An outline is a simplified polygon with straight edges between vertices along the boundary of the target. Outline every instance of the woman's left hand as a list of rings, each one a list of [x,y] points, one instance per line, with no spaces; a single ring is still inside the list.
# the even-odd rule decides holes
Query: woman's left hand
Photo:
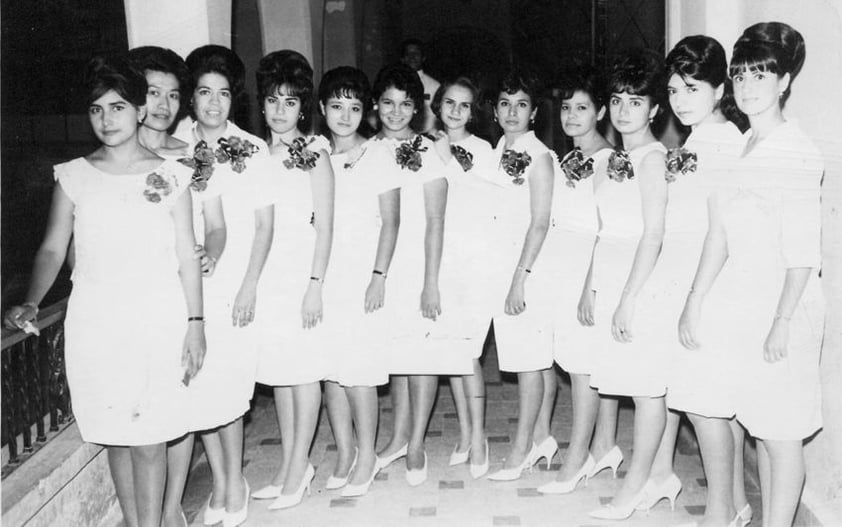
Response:
[[[232,325],[239,327],[244,327],[254,321],[256,302],[256,287],[249,285],[243,285],[237,294],[232,311]]]
[[[632,327],[632,323],[634,315],[634,305],[633,301],[623,298],[614,313],[612,320],[612,334],[615,341],[622,343],[629,343],[633,340]]]
[[[204,329],[204,323],[199,321],[188,322],[188,326],[183,345],[183,350],[181,363],[185,371],[183,382],[186,386],[196,376],[202,367],[206,351],[206,343]]]
[[[777,317],[774,321],[765,341],[763,354],[764,360],[770,363],[778,362],[787,356],[788,352],[787,348],[789,339],[789,320]]]
[[[301,311],[302,319],[302,327],[306,329],[312,328],[319,324],[322,320],[323,314],[323,310],[321,284],[311,281],[303,298]]]
[[[512,284],[506,298],[504,312],[509,315],[519,315],[526,310],[525,293],[525,289],[522,282],[517,282]]]
[[[421,299],[421,304],[420,308],[422,312],[422,316],[435,321],[438,315],[442,313],[440,302],[440,295],[437,287],[426,287],[422,290]]]

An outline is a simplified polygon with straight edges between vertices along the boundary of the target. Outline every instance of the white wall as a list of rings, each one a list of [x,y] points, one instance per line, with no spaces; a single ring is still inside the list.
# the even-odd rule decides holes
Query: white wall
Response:
[[[169,48],[183,57],[198,46],[209,44],[216,44],[231,47],[231,0],[124,0],[126,16],[129,48],[147,45],[155,45]]]

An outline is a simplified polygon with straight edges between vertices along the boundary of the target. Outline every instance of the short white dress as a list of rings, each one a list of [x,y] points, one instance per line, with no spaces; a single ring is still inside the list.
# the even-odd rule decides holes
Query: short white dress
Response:
[[[561,368],[572,374],[591,374],[593,358],[593,338],[598,326],[582,326],[578,320],[578,306],[589,268],[599,225],[594,190],[596,184],[604,182],[607,161],[613,149],[605,148],[584,159],[583,166],[589,163],[590,169],[581,168],[581,176],[574,172],[571,160],[577,156],[577,150],[572,150],[560,160],[554,159],[555,178],[551,227],[542,253],[544,258],[550,260],[554,301],[553,316],[554,358]],[[569,174],[562,168],[562,164],[568,168]]]
[[[269,152],[265,142],[229,123],[224,138],[237,137],[250,142],[258,148],[245,162],[245,169],[240,172],[234,171],[231,163],[216,163],[206,191],[194,192],[194,203],[201,203],[207,197],[217,193],[221,195],[226,228],[225,248],[217,263],[213,275],[203,278],[207,345],[208,351],[201,371],[191,383],[190,423],[193,431],[207,430],[230,423],[244,414],[249,408],[254,389],[257,360],[256,322],[262,315],[259,306],[255,311],[255,322],[244,327],[235,327],[232,322],[233,307],[249,263],[255,230],[255,210],[266,205],[261,201],[266,192],[261,182]],[[192,152],[196,142],[195,133],[188,151]]]
[[[328,275],[329,279],[324,285],[323,298],[325,315],[322,332],[330,359],[327,379],[345,386],[378,386],[388,382],[387,354],[382,340],[388,329],[388,311],[394,308],[389,292],[390,280],[386,280],[386,294],[384,307],[367,314],[364,307],[365,294],[372,277],[381,227],[379,194],[394,189],[395,181],[382,171],[381,167],[391,162],[391,153],[380,142],[368,141],[357,150],[346,153],[330,155],[335,178],[334,234]]]
[[[446,176],[445,165],[435,150],[433,142],[424,136],[417,135],[407,140],[376,139],[392,153],[391,159],[383,169],[387,176],[395,180],[400,188],[400,225],[397,243],[387,281],[386,303],[391,302],[394,307],[387,312],[390,320],[388,336],[383,342],[386,347],[390,373],[404,375],[469,374],[473,372],[469,348],[456,346],[454,339],[459,314],[455,306],[448,309],[442,286],[441,268],[439,275],[442,314],[434,321],[423,317],[420,306],[425,274],[425,246],[426,220],[424,186]],[[408,153],[414,143],[417,147],[412,155],[413,160],[404,167],[398,162],[401,151]]]
[[[688,351],[678,341],[678,321],[695,276],[708,228],[708,197],[718,189],[731,184],[734,177],[734,168],[742,147],[742,135],[732,122],[699,124],[690,134],[681,150],[670,152],[696,156],[696,169],[683,173],[676,168],[664,175],[668,178],[669,200],[666,215],[666,232],[655,279],[666,294],[666,314],[661,335],[665,346],[672,351],[668,359],[667,405],[672,409],[689,412],[707,417],[730,418],[735,414],[734,389],[735,385],[734,370],[728,364],[727,342],[721,329],[731,315],[733,305],[725,296],[733,286],[733,273],[722,271],[705,299],[705,311],[698,333],[702,348]]]
[[[120,175],[104,173],[82,157],[54,166],[56,180],[74,205],[73,233],[75,242],[76,262],[72,275],[73,289],[69,298],[65,323],[67,373],[75,417],[84,441],[108,445],[134,446],[160,443],[179,437],[188,431],[188,388],[183,385],[184,370],[181,360],[188,316],[175,245],[175,229],[171,211],[179,196],[189,187],[190,170],[167,160],[151,173]]]
[[[551,268],[555,264],[542,250],[533,265],[525,286],[526,310],[519,315],[508,315],[504,313],[506,299],[522,250],[531,220],[530,180],[535,160],[542,156],[550,157],[550,150],[530,131],[517,138],[509,150],[505,148],[505,137],[501,138],[494,151],[494,157],[498,167],[492,178],[502,189],[494,224],[495,247],[485,261],[495,276],[489,283],[496,299],[493,305],[493,322],[500,370],[511,372],[527,372],[550,368],[553,363],[553,328],[552,319],[553,301]],[[521,175],[516,177],[506,173],[501,164],[502,157],[507,150],[520,154],[527,153],[532,160]]]
[[[730,367],[735,368],[741,381],[737,386],[736,417],[754,437],[773,440],[800,440],[810,436],[822,426],[821,387],[819,364],[824,323],[824,303],[818,274],[821,267],[821,218],[820,187],[824,167],[820,152],[796,123],[788,121],[777,127],[738,162],[739,180],[736,190],[724,192],[720,203],[727,239],[729,256],[725,267],[736,274],[735,287],[729,294],[729,299],[736,308],[723,331],[728,336]],[[812,268],[811,275],[789,323],[788,355],[774,364],[763,359],[764,343],[774,319],[788,268]]]
[[[620,343],[614,340],[611,331],[613,315],[618,305],[627,281],[644,227],[638,175],[620,180],[608,178],[597,187],[595,194],[601,226],[593,258],[593,287],[596,291],[594,317],[597,330],[594,340],[594,359],[591,383],[601,394],[650,397],[664,396],[666,389],[666,350],[663,346],[661,337],[668,314],[664,312],[664,291],[656,286],[660,263],[655,268],[637,296],[632,326],[633,341],[628,343]],[[647,155],[655,151],[666,152],[666,148],[659,142],[655,141],[628,152],[635,175],[639,173],[642,162]]]
[[[493,289],[487,286],[494,276],[490,266],[484,264],[496,246],[494,235],[494,217],[504,188],[492,180],[496,165],[492,148],[488,142],[471,134],[460,141],[451,143],[451,151],[456,153],[447,165],[448,195],[440,278],[442,309],[447,316],[441,319],[440,325],[452,325],[448,330],[453,351],[476,359],[481,356],[493,315],[496,298]]]
[[[272,386],[300,385],[320,381],[328,374],[329,345],[321,335],[326,325],[335,321],[334,315],[323,301],[323,323],[309,329],[303,328],[301,312],[303,299],[310,282],[316,237],[311,178],[310,172],[285,161],[290,161],[290,153],[286,148],[271,156],[270,189],[267,201],[275,205],[274,237],[259,286],[257,312],[261,313],[260,321],[256,320],[259,331],[259,360],[257,382]],[[326,155],[330,148],[327,139],[320,135],[305,138],[306,148],[313,154]],[[333,283],[329,265],[323,286],[323,296]]]

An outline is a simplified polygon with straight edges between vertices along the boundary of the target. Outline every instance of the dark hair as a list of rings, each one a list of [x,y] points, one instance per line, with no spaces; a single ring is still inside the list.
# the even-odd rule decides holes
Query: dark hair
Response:
[[[144,75],[132,66],[129,61],[122,57],[106,57],[96,56],[87,63],[84,76],[84,84],[87,95],[86,104],[89,106],[109,91],[113,91],[129,103],[136,107],[145,106],[146,102],[147,83]]]
[[[423,42],[417,38],[408,38],[403,41],[400,46],[401,58],[405,55],[409,46],[417,46],[421,52],[423,57],[425,51]]]
[[[666,57],[666,79],[669,80],[673,75],[677,75],[681,78],[705,82],[714,87],[723,86],[723,95],[719,102],[718,107],[725,117],[739,126],[744,128],[746,119],[737,107],[733,93],[733,88],[728,73],[728,67],[725,50],[717,40],[704,35],[696,35],[686,37],[677,43]]]
[[[607,85],[609,95],[616,93],[627,93],[632,95],[649,97],[653,105],[658,104],[658,110],[656,118],[664,112],[663,104],[666,84],[663,63],[663,59],[653,51],[644,49],[635,49],[616,57],[610,66]]]
[[[766,71],[781,76],[790,73],[790,84],[782,95],[780,100],[783,105],[790,95],[792,82],[800,72],[806,56],[805,44],[802,35],[796,30],[787,24],[780,22],[765,22],[752,25],[745,30],[734,46],[729,72],[730,77],[747,70],[755,70]]]
[[[145,74],[150,71],[154,71],[173,75],[178,82],[181,103],[175,119],[175,123],[179,122],[186,114],[189,106],[187,102],[190,97],[191,78],[189,70],[184,60],[172,50],[156,46],[144,46],[130,49],[127,57],[134,67]]]
[[[431,102],[431,109],[434,115],[441,121],[441,108],[442,100],[446,91],[453,86],[459,86],[468,90],[472,96],[472,100],[470,108],[471,117],[477,116],[480,100],[479,102],[480,93],[479,89],[469,77],[465,76],[460,76],[453,79],[443,81],[437,90]],[[470,118],[468,124],[470,127],[471,123]]]
[[[578,64],[578,65],[567,67],[561,70],[552,84],[553,88],[558,90],[560,100],[570,99],[574,96],[575,92],[580,91],[586,93],[590,98],[597,110],[605,106],[607,101],[607,96],[605,86],[605,80],[600,71],[590,64]]]
[[[378,73],[372,89],[373,100],[376,102],[389,87],[405,92],[408,98],[414,102],[416,112],[409,126],[417,132],[423,124],[425,119],[424,88],[419,76],[413,69],[401,63],[396,63],[382,68]]]
[[[297,124],[299,130],[306,132],[310,130],[312,119],[313,95],[314,90],[313,81],[313,70],[306,58],[298,52],[293,50],[280,50],[268,54],[260,60],[256,74],[259,105],[262,105],[265,98],[272,96],[283,86],[287,88],[289,96],[298,97],[301,102],[301,118]]]
[[[529,96],[533,109],[539,106],[542,98],[544,86],[541,77],[533,68],[521,65],[522,66],[516,66],[509,70],[498,83],[497,90],[494,97],[495,103],[500,93],[514,94],[519,91],[522,91]]]
[[[367,77],[362,70],[348,66],[342,66],[326,71],[321,80],[318,92],[319,101],[323,104],[327,104],[327,100],[332,97],[341,98],[357,99],[362,102],[364,116],[371,110],[372,102],[371,88]],[[371,134],[371,128],[367,120],[363,117],[357,132],[366,137]],[[329,132],[325,123],[323,123],[323,129],[325,133]]]
[[[204,75],[210,73],[219,74],[227,79],[232,97],[232,104],[231,113],[233,114],[237,105],[243,102],[245,67],[240,58],[231,50],[223,46],[209,44],[195,49],[186,57],[186,62],[191,75],[190,93],[194,91],[200,78]]]

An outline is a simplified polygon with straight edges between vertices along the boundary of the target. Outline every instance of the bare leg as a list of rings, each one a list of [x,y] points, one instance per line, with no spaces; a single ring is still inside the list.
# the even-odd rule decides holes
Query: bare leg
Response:
[[[533,446],[535,425],[544,397],[544,378],[543,369],[538,371],[518,372],[519,411],[517,427],[514,442],[504,464],[504,469],[519,467],[525,460]]]
[[[473,375],[463,377],[462,380],[467,401],[467,406],[470,418],[471,438],[471,449],[470,460],[475,465],[480,465],[484,463],[486,458],[485,447],[486,436],[485,431],[485,412],[486,390],[483,372],[479,359],[473,359]]]
[[[736,419],[730,419],[729,426],[733,439],[734,448],[733,475],[733,499],[736,510],[741,511],[748,503],[745,490],[744,469],[744,455],[745,433],[743,428]]]
[[[321,390],[318,382],[292,386],[294,410],[294,438],[290,463],[282,494],[288,495],[296,493],[302,483],[303,478],[309,464],[309,454],[318,421],[319,408],[321,400]]]
[[[632,500],[643,487],[649,477],[657,449],[664,430],[666,417],[664,397],[633,397],[635,408],[633,442],[633,456],[622,486],[615,497],[613,503],[619,506],[624,506]]]
[[[167,450],[167,480],[164,501],[162,526],[167,527],[183,527],[183,515],[182,503],[183,493],[189,472],[194,443],[194,435],[190,433],[169,443]]]
[[[763,441],[757,440],[756,445],[758,470],[759,474],[762,506],[762,517],[765,525],[769,525],[772,491],[771,460],[766,449],[766,445]]]
[[[412,375],[408,377],[411,413],[411,430],[406,461],[407,469],[418,470],[424,468],[424,440],[431,412],[435,402],[438,384],[438,376],[432,375]]]
[[[166,482],[166,443],[159,443],[150,445],[134,446],[129,448],[131,458],[132,472],[138,523],[138,527],[160,527],[163,503],[164,489]]]
[[[202,433],[201,437],[212,476],[212,492],[210,497],[209,506],[214,509],[219,509],[225,507],[226,499],[226,486],[227,476],[225,472],[226,463],[223,449],[218,429]]]
[[[374,468],[376,460],[375,448],[378,420],[378,406],[377,391],[375,387],[365,386],[345,387],[346,394],[352,410],[354,425],[356,431],[358,454],[356,467],[349,481],[353,485],[361,484],[368,481]]]
[[[609,452],[616,444],[616,437],[619,406],[619,399],[614,397],[600,395],[599,402],[596,425],[591,447],[591,451],[595,459],[599,460]]]
[[[460,431],[459,440],[456,449],[459,452],[465,452],[471,444],[471,424],[468,407],[469,403],[467,399],[465,385],[469,376],[465,376],[453,375],[449,380]]]
[[[653,464],[650,477],[657,483],[661,483],[674,472],[673,464],[678,431],[680,423],[680,414],[667,408],[666,411],[666,422],[663,434],[660,441]]]
[[[402,448],[408,443],[410,432],[410,412],[409,389],[408,377],[405,375],[392,375],[390,378],[390,388],[393,411],[393,420],[392,433],[390,441],[386,447],[378,456],[385,457],[393,454]]]
[[[707,492],[705,514],[704,518],[700,525],[704,527],[727,525],[734,517],[736,513],[733,502],[733,439],[728,423],[726,419],[704,417],[696,414],[688,413],[688,417],[694,426],[700,447],[700,451],[707,483]]]
[[[125,527],[137,527],[138,523],[137,506],[135,500],[135,495],[133,479],[132,461],[129,447],[115,446],[108,446],[107,451],[110,470],[119,503],[123,514]]]
[[[337,447],[337,462],[332,475],[341,478],[346,477],[351,469],[354,457],[354,433],[351,410],[348,398],[346,394],[346,389],[335,382],[327,381],[325,385],[325,397],[328,417]]]
[[[582,374],[570,374],[571,382],[571,395],[573,410],[573,419],[571,435],[564,462],[557,477],[557,481],[566,481],[572,478],[585,463],[589,454],[589,448],[597,417],[600,401],[598,391],[590,387],[590,375]]]
[[[279,486],[283,485],[289,470],[294,440],[294,412],[292,388],[289,386],[282,386],[273,388],[276,413],[280,429],[282,458],[278,472],[272,482],[272,485]]]
[[[237,512],[243,508],[248,498],[245,494],[246,490],[242,471],[243,457],[243,417],[239,418],[219,429],[218,433],[224,454],[226,486],[225,507],[228,512]]]
[[[551,435],[551,422],[557,391],[557,375],[553,366],[545,370],[542,370],[543,386],[543,392],[541,404],[538,415],[536,419],[533,438],[536,443],[540,443]]]
[[[764,457],[768,457],[771,487],[769,492],[762,491],[763,501],[763,524],[767,527],[788,527],[792,526],[805,479],[805,469],[803,455],[802,440],[758,440],[758,455],[763,444]],[[761,479],[762,485],[767,482]]]

